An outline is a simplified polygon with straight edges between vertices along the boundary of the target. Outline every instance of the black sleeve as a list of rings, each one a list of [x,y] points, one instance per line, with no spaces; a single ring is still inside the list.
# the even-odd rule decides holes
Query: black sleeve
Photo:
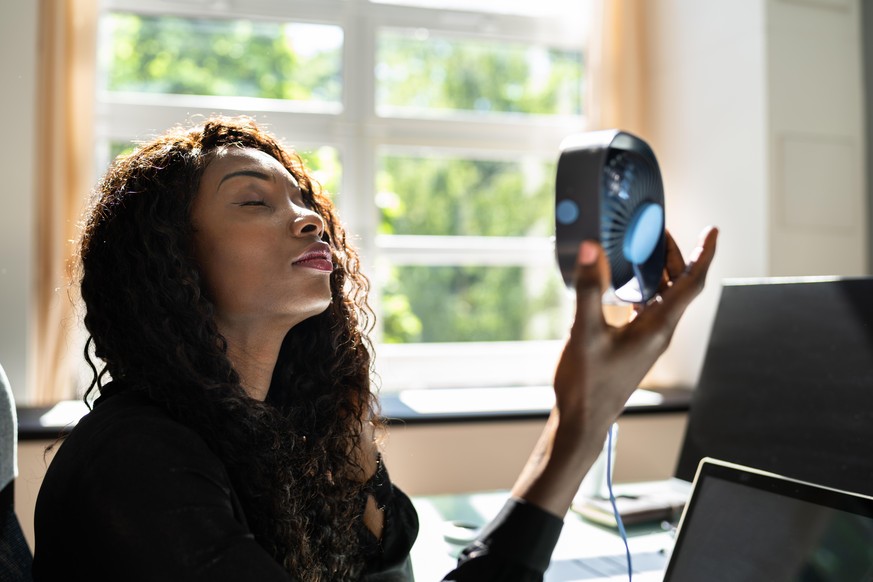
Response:
[[[509,499],[495,519],[490,522],[475,541],[464,549],[459,559],[458,567],[444,578],[444,582],[530,582],[541,581],[561,532],[563,521],[556,516],[536,506],[517,499]]]

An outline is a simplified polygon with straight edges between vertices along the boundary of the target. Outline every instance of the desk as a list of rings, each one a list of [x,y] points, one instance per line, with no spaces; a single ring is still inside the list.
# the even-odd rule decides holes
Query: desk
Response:
[[[416,582],[435,581],[454,568],[461,546],[449,544],[443,537],[446,521],[457,520],[483,525],[499,512],[508,496],[507,490],[472,494],[414,497],[413,502],[418,512],[421,525],[419,536],[411,553]],[[566,518],[561,536],[553,554],[552,564],[544,577],[546,582],[569,582],[575,580],[595,581],[627,581],[627,572],[610,575],[597,575],[577,564],[579,560],[598,557],[621,562],[626,569],[624,544],[616,532],[585,521],[571,511]],[[673,542],[672,534],[657,525],[636,528],[629,532],[629,546],[633,557],[634,581],[643,582],[661,581]]]

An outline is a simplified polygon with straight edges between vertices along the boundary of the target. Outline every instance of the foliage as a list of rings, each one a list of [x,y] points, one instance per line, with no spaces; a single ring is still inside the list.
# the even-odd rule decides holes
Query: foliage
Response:
[[[466,341],[507,341],[537,339],[554,339],[561,325],[560,308],[560,281],[556,273],[542,281],[529,282],[527,269],[519,267],[441,266],[404,266],[394,268],[383,292],[384,341],[388,343]],[[537,320],[545,325],[534,326]]]
[[[317,51],[295,50],[295,38],[309,39],[316,35],[337,36],[337,27],[318,25],[286,24],[245,20],[217,20],[113,13],[107,21],[111,30],[113,50],[108,72],[108,89],[115,91],[131,91],[180,94],[242,96],[281,99],[339,102],[341,94],[340,43],[335,47]]]
[[[380,233],[447,236],[547,236],[552,229],[554,164],[544,164],[538,160],[504,161],[449,158],[431,154],[426,157],[388,156],[381,157],[377,183],[377,205],[380,211]],[[546,313],[555,318],[560,306],[560,290],[554,285],[530,284],[522,267],[406,266],[392,268],[387,282],[382,289],[384,342],[507,341],[557,336],[556,326],[548,326],[546,333],[534,333],[530,325],[536,315]]]
[[[581,114],[582,61],[580,53],[511,43],[494,43],[397,32],[380,35],[378,50],[377,83],[377,105],[417,109],[420,113],[443,109],[532,114]]]
[[[297,151],[307,167],[324,190],[330,195],[336,205],[339,201],[339,193],[342,180],[342,168],[338,150],[329,146],[322,146],[315,149],[301,149]]]
[[[540,160],[508,161],[450,158],[432,154],[425,157],[401,156],[385,156],[381,158],[377,181],[377,205],[380,211],[380,234],[390,234],[489,236],[548,236],[552,230],[554,164],[544,164]]]

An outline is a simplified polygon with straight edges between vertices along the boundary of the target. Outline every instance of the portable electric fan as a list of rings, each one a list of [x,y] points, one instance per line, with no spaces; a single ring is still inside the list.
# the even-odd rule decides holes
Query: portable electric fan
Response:
[[[565,284],[572,286],[579,244],[584,240],[599,240],[609,261],[615,297],[623,301],[637,303],[647,301],[656,294],[665,265],[666,241],[664,229],[664,195],[661,175],[653,151],[642,139],[617,129],[572,135],[562,142],[556,177],[556,255]]]

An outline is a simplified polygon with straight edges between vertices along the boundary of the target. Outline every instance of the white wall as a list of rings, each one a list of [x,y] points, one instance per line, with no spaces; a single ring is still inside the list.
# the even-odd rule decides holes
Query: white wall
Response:
[[[384,456],[392,479],[411,495],[422,495],[504,489],[511,488],[543,429],[544,421],[527,420],[465,424],[393,425],[386,439]],[[673,475],[685,430],[686,416],[683,412],[651,415],[627,415],[620,418],[616,449],[614,481],[622,483],[666,479]]]
[[[864,107],[860,0],[769,0],[767,4],[768,120],[768,144],[770,167],[770,250],[771,272],[776,275],[862,275],[867,269],[867,233]]]
[[[661,163],[667,198],[667,224],[683,249],[692,249],[699,227],[715,222],[721,229],[719,248],[706,291],[685,317],[668,352],[649,378],[656,384],[695,384],[723,278],[792,275],[862,275],[867,270],[866,241],[863,110],[859,0],[659,0],[647,3],[648,76],[651,93],[646,96],[650,121],[647,136]]]
[[[719,246],[705,292],[689,310],[676,333],[670,348],[650,376],[657,384],[695,384],[723,278],[739,276],[763,276],[768,274],[767,248],[766,79],[763,6],[759,0],[660,0],[648,4],[648,80],[651,92],[648,97],[649,139],[661,164],[666,196],[667,224],[683,251],[691,252],[701,228],[712,223],[720,227]]]
[[[34,271],[32,265],[34,253],[35,167],[36,163],[35,140],[35,119],[37,44],[37,1],[18,2],[0,2],[0,83],[0,109],[3,113],[2,130],[0,137],[0,174],[2,181],[0,192],[0,361],[7,373],[17,401],[24,402],[30,378],[26,370],[29,355],[31,302]]]

